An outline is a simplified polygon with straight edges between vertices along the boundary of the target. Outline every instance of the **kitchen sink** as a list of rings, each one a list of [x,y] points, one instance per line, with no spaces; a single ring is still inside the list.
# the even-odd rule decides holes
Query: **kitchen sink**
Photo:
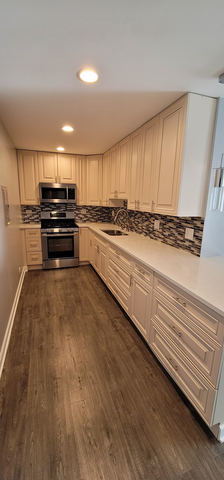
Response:
[[[128,234],[123,232],[123,231],[115,229],[104,229],[106,230],[101,229],[101,231],[111,236],[117,236],[128,235]]]

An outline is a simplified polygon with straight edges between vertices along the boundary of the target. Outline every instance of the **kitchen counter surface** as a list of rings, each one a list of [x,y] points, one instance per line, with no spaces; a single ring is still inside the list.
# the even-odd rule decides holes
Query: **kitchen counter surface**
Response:
[[[39,223],[23,223],[21,224],[20,225],[20,229],[39,229],[41,228],[41,224]]]
[[[88,227],[103,238],[132,256],[168,280],[172,281],[176,286],[181,288],[187,293],[199,300],[222,316],[224,318],[224,257],[219,257],[199,258],[183,250],[173,247],[139,234],[132,232],[128,232],[128,236],[114,237],[102,232],[101,229],[120,228],[113,224],[103,223],[77,222],[78,227]]]

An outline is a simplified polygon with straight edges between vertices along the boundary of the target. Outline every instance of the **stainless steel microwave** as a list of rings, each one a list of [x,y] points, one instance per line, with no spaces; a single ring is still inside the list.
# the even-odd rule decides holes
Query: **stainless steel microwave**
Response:
[[[40,183],[39,185],[40,203],[76,203],[76,186],[75,184],[53,183]]]

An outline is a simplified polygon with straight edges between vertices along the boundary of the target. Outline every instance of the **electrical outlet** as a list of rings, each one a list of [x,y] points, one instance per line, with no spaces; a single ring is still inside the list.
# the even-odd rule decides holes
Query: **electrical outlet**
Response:
[[[185,239],[187,239],[193,241],[194,237],[194,229],[192,228],[186,228],[185,231]]]
[[[85,208],[82,208],[81,211],[82,214],[86,214],[87,212]]]
[[[154,220],[154,230],[159,230],[160,228],[160,220]]]

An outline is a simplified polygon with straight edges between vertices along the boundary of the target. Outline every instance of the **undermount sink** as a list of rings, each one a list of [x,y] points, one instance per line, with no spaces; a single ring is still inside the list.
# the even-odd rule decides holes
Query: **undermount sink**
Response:
[[[104,229],[106,230],[101,229],[101,231],[111,236],[117,236],[128,235],[128,234],[123,232],[123,231],[115,229],[106,229],[108,230]]]

